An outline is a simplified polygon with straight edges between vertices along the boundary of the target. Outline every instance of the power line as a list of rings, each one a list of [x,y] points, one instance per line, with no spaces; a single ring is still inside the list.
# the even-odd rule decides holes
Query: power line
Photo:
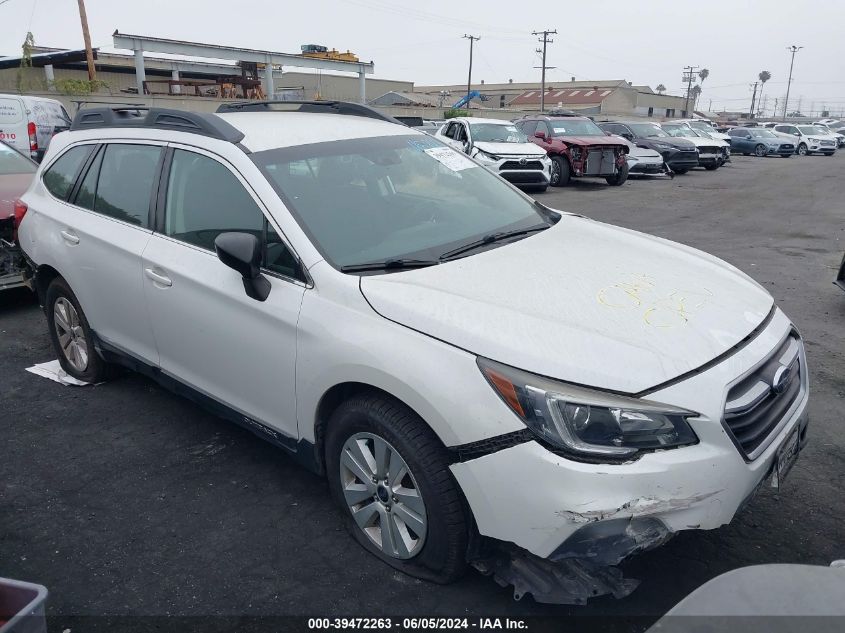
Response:
[[[536,53],[542,53],[541,70],[542,68],[541,81],[540,111],[545,112],[545,94],[546,70],[554,68],[546,65],[546,61],[547,45],[554,42],[549,37],[550,34],[557,34],[557,30],[544,30],[542,31],[533,31],[531,35],[542,35],[542,37],[539,41],[543,44],[542,49],[536,49]]]

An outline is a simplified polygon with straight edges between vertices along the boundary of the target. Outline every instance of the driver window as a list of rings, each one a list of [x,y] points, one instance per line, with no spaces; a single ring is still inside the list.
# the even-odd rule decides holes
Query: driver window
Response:
[[[295,258],[265,217],[253,198],[229,169],[217,161],[202,155],[176,148],[171,165],[165,207],[165,235],[214,252],[214,241],[220,233],[232,231],[250,233],[259,238],[264,246],[263,268],[293,278],[302,280],[303,276]]]

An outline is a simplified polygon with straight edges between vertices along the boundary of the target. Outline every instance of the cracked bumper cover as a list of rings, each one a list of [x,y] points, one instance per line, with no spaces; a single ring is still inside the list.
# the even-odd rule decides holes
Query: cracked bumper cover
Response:
[[[747,463],[727,435],[720,421],[725,399],[713,398],[713,393],[726,393],[726,385],[771,353],[789,326],[788,320],[779,310],[769,327],[753,341],[723,363],[649,397],[702,412],[702,418],[689,420],[701,442],[697,445],[645,454],[635,461],[616,465],[577,462],[552,452],[533,440],[450,466],[470,505],[481,535],[513,543],[544,559],[584,558],[612,566],[630,554],[660,545],[676,532],[689,529],[713,529],[728,523],[765,481],[773,466],[777,451],[796,426],[806,427],[808,394],[791,410],[788,420],[757,459]]]

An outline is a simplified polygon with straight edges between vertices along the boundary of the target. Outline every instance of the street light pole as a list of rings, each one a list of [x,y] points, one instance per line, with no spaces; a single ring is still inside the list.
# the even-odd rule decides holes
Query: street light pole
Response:
[[[792,75],[794,63],[795,54],[804,47],[798,46],[793,45],[787,48],[791,53],[791,59],[788,82],[786,95],[783,106],[783,120],[785,121],[787,116],[787,112],[790,88],[791,87]]]

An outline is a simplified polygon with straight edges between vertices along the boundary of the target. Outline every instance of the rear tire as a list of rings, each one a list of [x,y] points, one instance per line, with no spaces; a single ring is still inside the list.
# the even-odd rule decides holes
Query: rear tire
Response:
[[[439,583],[450,583],[465,573],[470,520],[461,492],[449,469],[449,454],[423,420],[405,405],[386,396],[365,393],[350,398],[335,411],[328,424],[325,455],[328,480],[332,495],[343,510],[349,530],[358,542],[371,553],[396,569],[415,577]],[[364,468],[357,471],[355,464],[363,461]],[[406,466],[407,476],[402,475],[402,465]],[[384,455],[380,462],[375,455]],[[421,523],[413,516],[422,517]]]
[[[553,163],[550,184],[552,186],[559,187],[566,186],[570,183],[571,175],[571,169],[567,159],[558,155],[550,157]]]
[[[61,366],[66,373],[79,380],[91,383],[101,382],[111,373],[112,367],[99,356],[94,346],[93,333],[77,298],[64,279],[58,277],[50,283],[45,296],[45,308],[51,340]]]
[[[607,177],[606,180],[607,183],[612,186],[619,186],[623,185],[626,181],[629,175],[629,168],[627,164],[624,164],[614,176]]]

